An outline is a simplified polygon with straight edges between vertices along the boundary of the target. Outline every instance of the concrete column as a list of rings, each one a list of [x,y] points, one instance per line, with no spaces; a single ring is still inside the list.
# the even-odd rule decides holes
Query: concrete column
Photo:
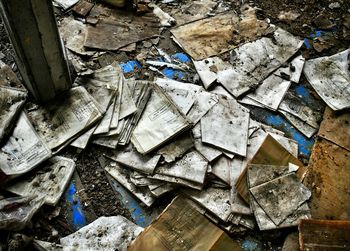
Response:
[[[71,80],[66,59],[65,58],[64,48],[59,35],[51,0],[0,0],[1,14],[11,41],[17,55],[16,62],[25,84],[28,89],[39,102],[46,102],[53,98],[59,93],[71,87]]]

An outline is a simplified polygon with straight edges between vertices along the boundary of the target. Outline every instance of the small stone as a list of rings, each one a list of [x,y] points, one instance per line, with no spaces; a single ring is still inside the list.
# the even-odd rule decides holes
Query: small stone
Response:
[[[278,17],[279,20],[287,22],[293,21],[297,19],[300,15],[299,13],[292,11],[281,11]]]
[[[334,2],[328,5],[330,6],[327,6],[331,9],[336,9],[341,7],[340,3],[338,2]]]

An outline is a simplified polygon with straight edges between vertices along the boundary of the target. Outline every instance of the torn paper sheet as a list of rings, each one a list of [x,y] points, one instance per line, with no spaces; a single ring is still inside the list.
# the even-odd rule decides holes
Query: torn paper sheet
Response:
[[[178,158],[182,157],[183,153],[184,154],[190,149],[194,146],[193,140],[190,134],[183,134],[183,135],[176,139],[172,142],[160,149],[159,149],[158,153],[162,155],[165,161],[168,163],[175,161]]]
[[[151,3],[147,6],[153,9],[153,14],[159,18],[161,26],[168,27],[172,26],[172,25],[176,24],[176,20],[167,13],[163,11],[160,7],[153,3]]]
[[[221,156],[215,161],[211,164],[212,169],[211,172],[213,174],[220,179],[230,186],[230,171],[232,168],[232,160],[224,156]]]
[[[51,152],[47,145],[44,142],[38,135],[28,119],[26,113],[22,112],[12,134],[8,140],[5,144],[0,150],[0,167],[1,171],[8,175],[16,175],[25,173],[31,170],[38,165],[50,157],[51,157]]]
[[[260,230],[262,231],[267,230],[277,229],[289,227],[293,227],[298,226],[299,223],[301,219],[311,219],[310,209],[307,203],[306,202],[299,207],[280,224],[276,226],[273,222],[265,212],[256,201],[254,197],[250,194],[250,203],[251,207],[254,212],[254,214],[255,218]]]
[[[243,156],[246,156],[248,135],[249,117],[249,110],[242,106],[232,99],[222,99],[201,119],[201,126],[202,142],[210,144],[229,152]]]
[[[0,143],[6,135],[10,134],[25,103],[28,94],[24,91],[10,87],[0,86]]]
[[[302,102],[298,97],[290,93],[287,93],[284,99],[281,103],[279,109],[280,110],[288,113],[298,118],[309,125],[314,128],[319,128],[319,123],[322,119],[322,114],[318,111],[309,107]]]
[[[111,123],[114,112],[116,101],[117,99],[115,95],[113,96],[112,97],[111,102],[109,105],[107,110],[103,116],[104,117],[100,120],[93,133],[94,135],[98,135],[108,133],[110,130]]]
[[[194,125],[218,102],[217,96],[206,91],[201,87],[196,85],[184,83],[172,80],[158,78],[155,83],[160,86],[169,95],[172,100],[187,117]]]
[[[285,95],[291,84],[291,82],[280,77],[278,75],[279,70],[278,70],[272,74],[263,81],[257,88],[254,92],[249,94],[242,99],[244,104],[244,99],[248,98],[253,100],[261,104],[262,106],[270,109],[276,111],[280,105]]]
[[[281,110],[278,111],[294,126],[294,127],[303,134],[307,137],[310,138],[316,133],[318,129],[309,125],[309,124],[303,121],[299,118],[285,111]]]
[[[174,8],[171,14],[176,19],[177,25],[180,25],[192,22],[197,20],[202,19],[210,15],[215,8],[219,4],[215,1],[209,0],[197,0],[195,1],[184,2],[181,6],[181,8]]]
[[[156,85],[153,85],[153,91],[150,98],[140,119],[132,134],[131,141],[140,153],[145,154],[155,149],[169,140],[187,129],[190,125],[186,118],[182,115],[174,104],[170,101],[161,88]]]
[[[60,23],[59,26],[59,31],[62,38],[65,43],[65,47],[77,54],[86,56],[90,56],[94,55],[97,51],[89,51],[84,47],[84,43],[87,31],[87,25],[77,20],[70,16],[68,17],[64,17]]]
[[[148,102],[152,93],[151,82],[147,81],[133,81],[133,87],[129,86],[133,94],[133,98],[135,101],[137,108],[136,112],[131,116],[130,116],[124,120],[122,130],[120,134],[120,138],[118,142],[118,144],[123,145],[125,145],[129,143],[133,132],[135,127],[138,125],[138,121],[139,121]]]
[[[123,92],[123,87],[125,80],[124,76],[121,74],[118,85],[118,90],[115,102],[114,111],[111,122],[110,127],[111,127],[111,131],[114,129],[118,128],[118,125],[120,128],[120,120],[123,120],[120,118],[121,113],[122,95],[121,95]],[[118,135],[120,133],[119,131]]]
[[[248,7],[241,17],[237,16],[234,12],[229,12],[218,14],[212,17],[200,20],[177,27],[171,30],[175,40],[194,60],[200,60],[223,53],[232,49],[240,43],[256,39],[262,35],[270,32],[269,25],[264,21],[257,20],[254,9]]]
[[[192,152],[187,153],[183,158],[170,165],[164,165],[157,168],[155,172],[157,174],[163,175],[180,178],[197,183],[203,185],[205,177],[207,171],[208,163],[206,159],[202,155],[195,151],[190,151]]]
[[[95,5],[91,11],[89,16],[90,18],[94,17],[98,18],[97,24],[88,26],[86,38],[84,45],[85,47],[106,50],[117,50],[130,44],[151,38],[155,36],[159,35],[159,21],[151,12],[141,16],[134,15],[132,12],[126,12],[123,10],[113,9],[112,11],[108,8],[102,6]]]
[[[303,69],[305,62],[305,58],[301,55],[300,55],[296,57],[287,65],[289,66],[282,66],[277,70],[275,74],[278,75],[283,78],[283,77],[287,80],[289,80],[295,83],[299,83],[300,78],[303,71]]]
[[[105,167],[105,170],[116,180],[121,184],[128,190],[136,197],[145,204],[145,205],[150,206],[154,203],[155,199],[155,198],[150,192],[147,188],[147,190],[137,187],[130,181],[130,171],[123,168],[120,165],[116,163],[111,163],[111,165]]]
[[[70,8],[75,5],[75,4],[79,2],[79,0],[53,0],[53,4],[64,9],[65,10],[69,9]]]
[[[34,196],[29,197],[15,197],[3,199],[0,200],[0,229],[3,230],[19,231],[26,227],[30,222],[31,219],[38,209],[43,205],[44,201]]]
[[[96,251],[113,251],[118,250],[123,251],[127,251],[130,244],[143,230],[143,228],[138,226],[132,222],[122,216],[118,215],[119,216],[101,217],[96,220],[88,225],[80,229],[76,232],[60,239],[60,242],[63,247],[63,251],[73,250]]]
[[[62,245],[61,245],[54,243],[38,240],[34,239],[33,241],[33,245],[36,250],[41,251],[62,251],[63,249]]]
[[[171,203],[153,223],[141,233],[131,245],[128,250],[133,251],[176,250],[205,250],[218,251],[225,247],[225,249],[233,251],[240,251],[242,250],[238,243],[234,242],[225,232],[216,226],[205,217],[187,200],[182,197],[176,197]]]
[[[165,175],[156,173],[152,176],[147,177],[150,179],[151,179],[164,182],[171,183],[175,185],[188,187],[191,188],[198,190],[202,190],[204,185],[196,182],[190,181],[187,179],[185,179],[177,177]]]
[[[122,81],[122,89],[120,93],[121,93],[120,107],[119,116],[119,120],[120,120],[136,112],[137,108],[134,99],[133,101],[133,96],[130,90],[128,85],[128,81],[125,81],[123,78]]]
[[[220,219],[225,222],[229,221],[232,213],[231,208],[229,201],[229,190],[218,189],[214,188],[209,188],[202,191],[198,191],[189,189],[181,189],[181,193],[200,204],[200,205]]]
[[[231,178],[237,180],[235,185],[237,190],[244,200],[247,202],[249,201],[249,194],[247,182],[247,171],[246,166],[248,160],[252,164],[279,165],[284,166],[292,163],[300,167],[297,173],[301,180],[305,173],[305,168],[303,168],[303,164],[296,157],[298,152],[297,149],[297,143],[289,139],[277,134],[267,133],[262,130],[264,132],[255,131],[262,134],[261,136],[251,137],[251,148],[247,151],[251,151],[248,159],[239,161],[237,158],[237,165],[233,168],[240,171],[239,177]],[[230,172],[233,174],[237,174],[237,172]],[[256,143],[252,140],[257,139]]]
[[[202,139],[201,128],[200,123],[198,123],[193,127],[192,132],[194,140],[194,145],[196,150],[200,153],[210,162],[219,157],[222,153],[223,152],[209,145],[203,144]]]
[[[148,186],[151,192],[154,196],[159,197],[171,191],[172,191],[178,187],[176,184],[169,183],[165,183],[161,185],[150,185]]]
[[[71,143],[71,146],[81,149],[85,149],[87,146],[92,136],[94,131],[96,128],[96,126],[94,126],[76,139]]]
[[[218,72],[218,80],[233,96],[238,97],[252,89],[256,88],[268,75],[279,67],[297,52],[302,45],[303,42],[289,33],[279,28],[273,33],[273,39],[271,38],[265,37],[253,42],[245,44],[237,48],[232,51],[233,57],[231,61],[232,68]]]
[[[349,49],[332,56],[318,58],[306,61],[305,64],[303,73],[304,73],[309,83],[311,84],[318,94],[332,110],[340,110],[345,109],[350,107],[350,75],[348,67],[349,63],[349,54],[350,50]]]
[[[46,204],[54,206],[59,200],[70,180],[73,174],[75,167],[75,162],[72,160],[64,157],[56,156],[43,163],[40,167],[40,170],[32,173],[28,176],[24,176],[20,181],[15,181],[5,186],[6,190],[18,195],[24,196],[28,196],[35,195],[43,199]]]
[[[113,154],[108,156],[108,157],[117,162],[128,167],[133,169],[144,173],[153,174],[154,170],[156,167],[158,163],[161,156],[162,155],[142,155],[136,151],[137,150],[133,148],[131,144],[128,147],[123,150],[113,150]]]
[[[48,145],[50,149],[54,150],[57,149],[64,144],[71,141],[80,134],[87,130],[102,117],[98,104],[83,87],[75,87],[64,93],[55,100],[43,107],[41,107],[28,113],[31,121],[38,132]]]
[[[212,85],[217,79],[217,72],[225,70],[231,68],[232,66],[228,63],[222,60],[221,58],[217,57],[211,57],[213,58],[209,58],[199,61],[193,61],[193,63],[205,89],[209,89]]]

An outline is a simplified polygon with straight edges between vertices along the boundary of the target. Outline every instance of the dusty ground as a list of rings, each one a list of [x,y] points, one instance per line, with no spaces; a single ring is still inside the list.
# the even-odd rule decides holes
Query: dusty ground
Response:
[[[297,36],[304,38],[308,38],[318,28],[324,30],[332,31],[328,37],[324,38],[321,42],[320,50],[302,48],[303,54],[308,58],[317,57],[323,55],[329,55],[337,52],[343,49],[350,47],[350,1],[346,0],[333,1],[329,0],[258,0],[250,2],[261,10],[258,13],[261,19],[269,18],[272,23],[282,27]],[[87,200],[83,202],[92,219],[95,217],[120,214],[130,219],[130,212],[124,207],[119,198],[112,189],[102,169],[98,160],[106,150],[101,148],[90,145],[84,152],[77,153],[75,149],[71,148],[66,149],[64,154],[69,156],[76,160],[77,170],[84,188]],[[65,223],[66,205],[62,202],[59,206],[59,213],[52,208],[43,208],[38,216],[34,218],[34,222],[33,227],[25,232],[26,234],[50,241],[58,241],[61,236],[64,236],[74,231]],[[294,231],[289,229],[284,231],[270,231],[258,234],[254,232],[246,234],[258,239],[262,250],[278,250],[281,246],[287,233]],[[14,54],[8,39],[2,23],[0,23],[0,59],[4,62],[12,67],[15,72],[17,72],[16,66],[14,62]],[[96,67],[102,67],[114,61],[124,62],[129,59],[134,59],[137,53],[114,52],[109,52],[98,60]],[[169,32],[164,32],[162,35],[166,38],[160,40],[159,47],[170,53],[178,52],[180,49],[169,38]],[[281,11],[292,13],[299,17],[294,20],[281,20]],[[225,1],[239,13],[240,1]],[[11,238],[4,233],[0,233],[0,242],[6,242]],[[330,8],[330,4],[334,4],[336,8]],[[137,48],[143,48],[140,43]],[[139,78],[145,78],[142,74]],[[13,248],[11,250],[21,250]]]

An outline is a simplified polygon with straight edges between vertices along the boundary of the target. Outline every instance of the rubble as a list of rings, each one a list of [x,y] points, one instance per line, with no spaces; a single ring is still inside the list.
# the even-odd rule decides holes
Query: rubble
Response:
[[[246,250],[262,247],[273,250],[291,250],[291,242],[297,250],[296,226],[299,226],[300,246],[304,250],[324,245],[331,245],[318,236],[308,234],[318,227],[326,234],[334,233],[346,245],[350,236],[339,232],[335,226],[347,226],[350,199],[347,183],[349,178],[348,95],[348,49],[339,52],[342,47],[330,48],[322,34],[340,36],[336,28],[341,20],[330,18],[325,8],[299,32],[295,30],[296,23],[304,22],[307,9],[281,8],[270,17],[265,10],[235,2],[210,0],[182,2],[178,1],[103,1],[95,4],[89,1],[69,2],[55,0],[63,11],[57,10],[58,26],[65,45],[74,83],[72,88],[45,104],[36,104],[9,68],[0,63],[0,141],[0,228],[6,235],[0,238],[0,250],[5,239],[17,238],[11,234],[29,235],[31,245],[40,250]],[[316,30],[303,40],[311,24],[328,31]],[[334,218],[338,223],[314,221]],[[256,7],[262,3],[249,3]]]

